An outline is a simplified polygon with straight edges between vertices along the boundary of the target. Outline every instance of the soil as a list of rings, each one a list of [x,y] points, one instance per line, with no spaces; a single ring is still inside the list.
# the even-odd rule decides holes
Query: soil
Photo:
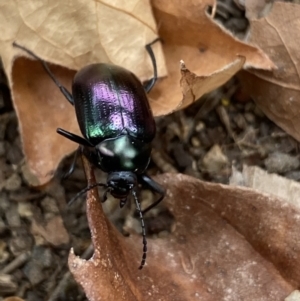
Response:
[[[6,296],[17,296],[28,301],[49,300],[87,300],[80,287],[76,284],[68,270],[67,260],[70,247],[74,248],[76,254],[89,258],[92,253],[89,228],[86,218],[84,197],[69,206],[64,206],[76,193],[85,187],[87,182],[79,159],[73,174],[68,179],[62,179],[62,175],[67,171],[72,161],[72,156],[64,160],[55,177],[47,186],[37,190],[26,185],[26,173],[16,115],[12,108],[7,87],[3,78],[0,82],[0,238],[0,301]],[[298,181],[300,180],[298,146],[298,142],[288,135],[267,118],[241,88],[237,78],[233,78],[230,82],[206,96],[187,109],[157,119],[157,135],[153,144],[152,161],[148,170],[149,175],[165,172],[184,173],[206,181],[228,183],[233,167],[241,171],[243,165],[255,165]],[[248,24],[243,12],[231,1],[220,1],[217,12],[217,19],[236,35],[241,37],[246,33]],[[105,204],[105,209],[112,222],[125,234],[134,228],[139,234],[140,230],[139,221],[133,216],[134,208],[118,209],[118,202],[109,199]],[[169,229],[172,221],[170,216],[164,215],[152,216],[145,219],[148,235],[156,235]],[[97,178],[105,183],[106,176],[101,171],[97,171]],[[147,199],[150,193],[146,191],[142,193],[142,199]],[[61,234],[50,237],[53,232]]]

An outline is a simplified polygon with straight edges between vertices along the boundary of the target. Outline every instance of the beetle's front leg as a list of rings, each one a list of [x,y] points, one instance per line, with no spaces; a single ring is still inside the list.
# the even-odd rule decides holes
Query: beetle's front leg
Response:
[[[76,164],[76,163],[78,156],[81,152],[81,146],[79,146],[76,151],[73,158],[72,163],[70,166],[68,171],[63,175],[63,179],[67,179],[74,171]]]
[[[165,196],[166,192],[164,187],[163,187],[159,184],[149,177],[147,175],[143,174],[138,177],[138,179],[141,184],[145,184],[147,186],[153,191],[161,195],[158,200],[153,203],[143,210],[142,209],[142,214],[144,214],[156,206],[162,201]]]

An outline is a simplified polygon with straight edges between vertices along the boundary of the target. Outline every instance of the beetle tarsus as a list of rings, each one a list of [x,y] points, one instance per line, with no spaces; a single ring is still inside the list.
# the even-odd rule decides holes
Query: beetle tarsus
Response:
[[[161,195],[158,200],[153,203],[143,210],[142,211],[143,215],[144,215],[150,210],[155,207],[164,199],[166,192],[164,188],[165,187],[163,187],[145,174],[143,174],[139,176],[139,182],[141,182],[145,184],[147,186],[153,191]]]
[[[161,40],[159,39],[161,38],[156,38],[155,40],[145,46],[146,49],[151,59],[151,60],[153,67],[153,78],[148,81],[144,88],[147,93],[149,93],[155,84],[157,80],[157,66],[155,56],[153,50],[151,46],[155,43]]]
[[[74,171],[76,164],[77,159],[79,154],[81,151],[81,146],[79,146],[76,151],[73,158],[72,163],[70,166],[68,171],[64,174],[62,178],[65,179],[67,179]]]

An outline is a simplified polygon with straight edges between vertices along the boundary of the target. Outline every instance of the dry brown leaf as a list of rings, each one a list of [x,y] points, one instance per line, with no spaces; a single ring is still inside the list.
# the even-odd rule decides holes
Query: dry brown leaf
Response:
[[[246,17],[249,19],[253,19],[260,18],[268,14],[272,8],[273,0],[244,0],[244,5],[246,12]]]
[[[54,216],[44,224],[41,223],[34,219],[33,220],[31,227],[31,232],[33,236],[34,236],[38,235],[43,237],[43,239],[49,243],[54,246],[60,246],[64,244],[68,244],[69,242],[69,235],[67,231],[64,226],[62,218],[59,216]]]
[[[249,187],[263,193],[267,193],[273,195],[278,198],[282,199],[300,208],[300,183],[286,178],[276,174],[270,174],[266,171],[256,166],[248,166],[244,165],[241,173],[234,169],[233,170],[230,183],[232,185],[240,185],[244,186]],[[234,180],[239,177],[239,182]]]
[[[245,62],[245,57],[239,57],[234,61],[226,66],[224,68],[213,73],[208,76],[198,76],[187,69],[183,60],[181,63],[181,77],[180,84],[182,92],[183,98],[181,105],[184,107],[190,104],[195,102],[199,97],[199,95],[203,95],[213,90],[220,85],[225,83],[235,74],[242,68]]]
[[[168,238],[148,239],[148,252],[147,263],[143,270],[138,270],[142,252],[141,237],[132,236],[128,238],[121,236],[105,217],[96,191],[90,191],[87,198],[88,216],[95,252],[92,258],[86,261],[77,257],[71,252],[69,258],[70,269],[76,279],[83,287],[90,300],[195,300],[276,300],[281,301],[296,288],[300,280],[300,255],[299,210],[287,203],[282,203],[278,199],[255,192],[253,190],[203,182],[187,176],[170,174],[156,178],[168,191],[164,204],[170,211],[174,217],[173,231]],[[91,185],[94,180],[89,171],[88,176]]]
[[[247,91],[253,98],[257,104],[268,117],[296,139],[300,142],[300,121],[299,117],[300,111],[300,66],[299,68],[300,54],[299,50],[300,42],[300,33],[299,29],[300,23],[300,5],[289,3],[275,2],[271,11],[265,18],[257,20],[250,20],[251,28],[249,42],[263,49],[277,66],[278,70],[270,71],[248,70],[249,72],[241,72],[240,77]]]
[[[89,0],[84,2],[76,0],[67,3],[57,0],[49,2],[39,2],[31,0],[24,2],[1,2],[0,7],[0,22],[2,26],[1,47],[1,55],[5,69],[10,78],[12,63],[12,58],[16,55],[16,51],[12,49],[12,42],[16,41],[20,44],[25,46],[47,61],[70,69],[77,70],[90,63],[97,62],[108,62],[119,65],[131,70],[143,80],[150,78],[153,72],[151,62],[144,48],[146,44],[156,38],[156,25],[148,1],[136,0],[112,2],[108,0],[99,1]],[[165,74],[162,53],[157,51],[159,73]],[[7,22],[7,15],[10,19],[9,26]]]
[[[266,69],[271,69],[275,67],[273,63],[260,49],[244,43],[236,39],[214,22],[212,18],[206,13],[206,7],[215,5],[215,1],[211,0],[187,1],[175,0],[177,1],[165,1],[153,0],[154,13],[159,27],[159,34],[164,42],[164,50],[168,71],[168,77],[161,80],[154,88],[150,94],[151,104],[154,109],[155,115],[165,115],[176,109],[183,108],[200,98],[205,93],[207,93],[218,87],[231,78],[238,69],[233,69],[233,65],[237,66],[238,55],[246,58],[245,66]],[[184,61],[188,69],[202,79],[202,82],[197,82],[197,87],[193,88],[196,93],[193,97],[186,97],[181,90],[185,90],[177,84],[181,81],[181,75],[178,71],[178,65],[181,60]],[[221,77],[219,81],[214,77],[217,73]]]

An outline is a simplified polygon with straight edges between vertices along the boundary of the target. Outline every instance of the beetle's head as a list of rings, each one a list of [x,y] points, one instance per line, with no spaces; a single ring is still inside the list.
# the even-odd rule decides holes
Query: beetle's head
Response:
[[[108,176],[107,181],[107,185],[109,189],[112,196],[118,199],[125,200],[133,188],[137,185],[137,179],[136,175],[132,172],[124,171],[120,171],[122,172],[111,172]]]

